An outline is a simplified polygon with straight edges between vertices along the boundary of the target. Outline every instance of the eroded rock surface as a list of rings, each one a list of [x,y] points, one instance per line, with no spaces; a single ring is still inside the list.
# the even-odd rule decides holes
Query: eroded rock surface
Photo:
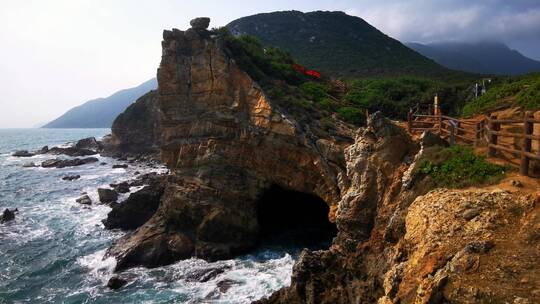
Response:
[[[171,168],[172,174],[159,209],[149,221],[132,234],[118,241],[108,252],[118,259],[117,269],[139,265],[158,266],[183,258],[198,256],[209,260],[227,258],[251,249],[257,243],[258,229],[256,202],[258,197],[273,185],[292,190],[317,195],[333,207],[340,199],[337,175],[345,169],[341,152],[344,146],[332,137],[323,139],[316,137],[271,102],[259,86],[226,55],[219,40],[201,27],[184,31],[164,31],[162,62],[158,71],[159,103],[162,116],[161,159]]]

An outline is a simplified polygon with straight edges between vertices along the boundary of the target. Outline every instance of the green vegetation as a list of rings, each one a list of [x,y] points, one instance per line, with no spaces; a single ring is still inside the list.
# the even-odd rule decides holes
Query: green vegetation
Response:
[[[503,77],[495,79],[492,84],[488,87],[486,94],[464,105],[462,115],[469,116],[497,109],[502,106],[519,106],[528,110],[540,109],[540,73],[533,73],[519,77]]]
[[[474,185],[490,184],[498,181],[504,177],[506,168],[498,165],[487,162],[484,157],[475,155],[471,149],[466,147],[456,146],[445,148],[433,153],[429,159],[423,160],[416,174],[430,175],[435,187],[442,187],[459,188]]]
[[[301,64],[334,76],[343,77],[366,77],[384,75],[390,76],[403,75],[444,75],[453,73],[429,59],[406,47],[398,41],[387,36],[360,18],[348,15],[341,12],[316,12],[304,13],[297,11],[287,11],[253,15],[238,19],[226,26],[234,31],[258,37],[264,44],[276,46],[291,53]]]
[[[409,108],[419,103],[432,103],[434,94],[438,94],[443,112],[450,114],[458,113],[463,102],[470,94],[470,79],[447,81],[409,76],[393,77],[351,79],[345,80],[345,91],[339,89],[335,82],[331,80],[324,74],[322,79],[314,79],[298,72],[291,67],[295,61],[290,54],[274,47],[267,47],[255,37],[243,35],[236,37],[230,34],[226,28],[214,30],[226,50],[236,63],[261,85],[270,98],[296,118],[301,123],[316,124],[315,128],[328,132],[336,128],[332,121],[337,118],[354,125],[362,125],[366,122],[365,111],[372,113],[380,110],[385,116],[396,119],[405,119]]]
[[[411,107],[418,103],[432,103],[435,94],[439,94],[442,110],[446,113],[454,113],[463,99],[467,98],[467,83],[451,83],[435,80],[413,77],[396,77],[398,78],[361,79],[353,80],[348,83],[349,89],[345,97],[345,101],[354,106],[366,109],[370,112],[379,111],[383,112],[387,116],[393,118],[406,119],[407,113]]]

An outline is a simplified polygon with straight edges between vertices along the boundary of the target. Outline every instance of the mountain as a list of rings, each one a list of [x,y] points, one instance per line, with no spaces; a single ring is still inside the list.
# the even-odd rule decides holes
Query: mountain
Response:
[[[80,106],[74,107],[58,118],[43,126],[43,128],[110,128],[115,118],[127,108],[131,104],[140,97],[148,92],[157,88],[157,80],[153,78],[136,87],[119,91],[106,98],[100,98],[88,101]]]
[[[246,34],[258,37],[264,44],[275,46],[289,52],[301,64],[314,69],[340,76],[366,76],[373,75],[426,74],[444,73],[449,71],[432,61],[405,46],[400,42],[387,36],[360,18],[348,15],[342,12],[334,12],[320,11],[305,13],[297,11],[284,11],[280,12],[266,13],[240,18],[226,25],[234,35]]]
[[[414,50],[448,68],[458,70],[475,73],[510,75],[515,75],[524,74],[535,71],[540,71],[540,62],[526,57],[517,51],[510,49],[507,45],[497,42],[476,42],[472,43],[462,42],[439,42],[437,43],[424,44],[416,43],[406,43],[406,45]]]

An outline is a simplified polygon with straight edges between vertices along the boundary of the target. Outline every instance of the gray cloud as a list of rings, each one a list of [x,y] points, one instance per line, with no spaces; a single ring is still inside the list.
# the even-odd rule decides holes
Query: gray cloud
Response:
[[[450,40],[468,41],[489,40],[502,41],[532,57],[540,60],[540,0],[515,0],[511,1],[499,0],[481,0],[475,1],[457,0],[453,1],[447,0],[432,1],[420,0],[411,0],[409,1],[362,2],[346,12],[361,17],[391,36],[404,41],[428,42]]]

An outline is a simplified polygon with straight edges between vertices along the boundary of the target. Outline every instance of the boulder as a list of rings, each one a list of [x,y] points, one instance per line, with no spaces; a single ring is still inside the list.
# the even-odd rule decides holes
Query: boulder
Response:
[[[19,212],[18,211],[18,209],[11,210],[6,208],[0,216],[0,223],[3,223],[11,221],[15,219],[15,213]]]
[[[111,211],[103,221],[105,228],[109,229],[113,229],[117,228],[126,230],[135,229],[139,227],[152,217],[158,208],[164,191],[164,182],[156,181],[140,190],[129,195],[129,197],[123,202],[121,204],[115,205]]]
[[[204,30],[208,29],[210,22],[210,18],[206,17],[200,17],[192,20],[190,22],[191,27],[196,30]]]
[[[61,179],[67,181],[71,181],[76,180],[80,178],[80,175],[67,175],[69,176],[65,176]]]
[[[76,200],[77,203],[85,205],[91,205],[92,203],[92,202],[91,198],[87,195],[84,195],[82,196],[77,199]]]
[[[49,147],[48,146],[44,146],[37,152],[40,154],[44,154],[48,152],[49,151]]]
[[[99,152],[87,149],[83,149],[74,147],[53,147],[47,151],[47,154],[59,155],[61,154],[69,156],[76,157],[94,155],[98,153]]]
[[[69,159],[50,159],[45,161],[40,164],[44,168],[61,168],[68,167],[79,166],[95,162],[99,161],[97,160],[99,159],[92,157],[88,157],[90,158],[86,158],[80,159],[81,158]]]
[[[88,137],[90,138],[85,138],[80,140],[75,144],[75,148],[80,149],[85,149],[89,150],[98,151],[101,149],[101,146],[99,142],[93,137]]]
[[[31,157],[35,155],[36,154],[31,153],[26,150],[21,150],[14,152],[12,155],[12,156],[17,157]]]
[[[121,193],[126,193],[130,192],[130,187],[128,182],[121,182],[123,183],[115,184],[110,184],[111,188],[113,188],[116,192]]]
[[[125,279],[121,278],[117,276],[114,276],[110,278],[107,284],[107,287],[113,290],[116,290],[126,285],[129,282]]]
[[[109,189],[103,188],[99,188],[98,190],[98,194],[100,202],[105,203],[112,203],[116,202],[118,198],[118,194],[116,191]]]

